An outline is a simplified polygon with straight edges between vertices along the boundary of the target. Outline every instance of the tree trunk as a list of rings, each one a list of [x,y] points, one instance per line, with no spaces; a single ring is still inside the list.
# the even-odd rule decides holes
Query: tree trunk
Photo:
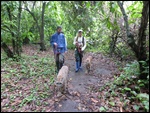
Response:
[[[44,42],[44,15],[46,2],[43,2],[42,9],[42,17],[41,30],[40,28],[41,32],[40,30],[40,35],[41,45],[40,43],[41,49],[39,50],[44,51],[46,50]]]
[[[16,44],[14,38],[13,40],[14,36],[14,32],[12,35],[13,36],[12,39],[13,53],[14,55],[16,51]]]
[[[116,34],[114,30],[113,33],[111,37],[110,48],[110,56],[112,56],[113,52],[114,54],[115,49],[118,36],[118,32],[119,33],[118,31]]]
[[[1,41],[2,42],[1,45],[1,46],[6,53],[9,58],[13,58],[13,53],[6,44],[6,43],[2,41],[2,38]]]
[[[19,1],[19,7],[18,11],[19,9],[18,16],[18,33],[16,39],[17,40],[16,43],[16,53],[20,58],[21,54],[21,42],[20,37],[21,39],[20,34],[20,28],[21,14],[21,1]]]
[[[126,15],[125,11],[123,7],[123,3],[122,3],[119,1],[117,1],[118,4],[120,8],[123,15],[124,21],[125,24],[127,37],[127,41],[133,52],[135,52],[136,57],[138,58],[138,47],[135,42],[133,34],[131,33],[129,29],[128,18],[127,13]]]
[[[26,37],[23,39],[23,43],[24,45],[29,44],[30,40],[28,37]]]
[[[142,15],[141,22],[138,35],[138,44],[139,48],[138,61],[145,61],[147,60],[146,47],[146,36],[145,31],[147,27],[149,15],[149,1],[143,1],[143,6]],[[148,75],[147,73],[143,73],[144,69],[145,71],[144,65],[143,67],[141,62],[139,62],[140,66],[140,70],[141,74],[140,75],[140,79],[147,79],[147,75]],[[148,61],[147,64],[148,66]]]
[[[143,1],[143,6],[142,13],[141,22],[138,34],[138,42],[136,45],[134,38],[134,37],[129,30],[128,20],[127,16],[123,7],[123,3],[122,3],[119,1],[117,1],[118,4],[120,8],[123,15],[125,24],[126,26],[126,30],[128,41],[129,46],[130,46],[135,53],[137,59],[139,63],[140,73],[140,74],[139,78],[142,79],[147,79],[147,77],[148,73],[143,73],[144,70],[145,72],[145,68],[140,61],[145,61],[145,63],[147,59],[146,50],[146,36],[145,31],[147,27],[149,14],[149,1]],[[148,63],[147,64],[148,66]]]
[[[40,43],[41,49],[39,50],[43,50],[41,51],[46,50],[44,42],[44,15],[46,2],[43,3],[42,10],[42,17],[41,28],[39,25],[38,20],[35,16],[33,12],[31,12],[27,6],[27,3],[24,1],[23,1],[25,4],[26,9],[24,10],[26,10],[31,14],[37,25],[37,26],[39,33],[40,39],[41,43],[40,41],[41,45]],[[35,5],[35,4],[34,3],[34,5]]]
[[[16,41],[14,39],[15,36],[13,32],[11,32],[12,38],[12,42],[13,50],[13,54],[16,54]],[[12,21],[12,17],[11,12],[9,7],[7,7],[8,17],[9,15],[9,20]],[[14,26],[10,25],[10,29],[13,29],[13,27]]]

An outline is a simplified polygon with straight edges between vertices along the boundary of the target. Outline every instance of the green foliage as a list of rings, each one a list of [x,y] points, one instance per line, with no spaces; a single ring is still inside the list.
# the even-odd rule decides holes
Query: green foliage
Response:
[[[13,110],[22,108],[28,104],[32,104],[33,103],[39,106],[43,104],[44,103],[40,101],[42,100],[50,98],[54,90],[49,87],[50,86],[54,83],[55,70],[55,66],[54,59],[48,55],[44,57],[38,56],[36,55],[32,56],[28,56],[24,54],[22,54],[22,57],[18,62],[10,58],[9,59],[5,59],[7,58],[3,51],[2,52],[1,54],[2,58],[1,62],[2,70],[5,71],[1,74],[2,78],[1,92],[6,92],[4,93],[2,94],[2,98],[8,98],[8,94],[7,92],[11,92],[11,94],[9,98],[10,102],[10,103],[5,105],[5,107],[10,106],[8,107],[12,107]],[[17,103],[18,104],[14,106],[13,103]],[[15,92],[18,91],[18,93]]]
[[[116,94],[113,90],[111,93],[112,96],[116,96]]]
[[[148,113],[149,111],[149,95],[145,93],[141,93],[139,94],[135,97],[141,101],[143,106]]]
[[[148,66],[146,61],[140,61],[138,62],[143,64],[142,65],[144,68],[145,70],[141,73],[147,73],[149,76],[149,66]]]
[[[73,45],[74,37],[76,36],[74,36],[70,33],[69,33],[65,35],[67,40],[67,48],[70,49],[74,49],[75,47],[74,43]]]
[[[28,77],[35,76],[40,76],[42,75],[47,76],[54,75],[55,71],[55,65],[52,57],[51,59],[50,56],[45,57],[43,58],[39,58],[36,56],[29,57],[23,54],[22,57],[16,65],[16,61],[12,60],[14,59],[9,58],[9,59],[4,61],[2,60],[1,62],[4,69],[9,71],[10,73],[14,75],[18,75],[19,73],[25,75],[23,74],[28,74],[24,76]],[[20,66],[20,70],[12,68],[11,68],[7,65],[8,63],[13,66],[14,64],[14,66],[18,65]],[[10,75],[5,76],[7,77],[7,76],[9,77]],[[3,54],[2,56],[4,57]]]
[[[4,42],[9,42],[10,44],[11,39],[15,37],[13,37],[12,38],[11,33],[14,33],[15,36],[17,36],[17,21],[14,15],[18,14],[17,13],[17,9],[15,7],[17,6],[18,8],[17,3],[18,2],[14,2],[11,1],[7,2],[2,2],[1,7],[2,5],[1,11],[2,9],[1,18],[2,16],[1,21],[2,19],[1,26],[2,31],[1,34],[2,38]],[[7,9],[9,8],[10,9],[11,17],[12,15],[12,20],[9,19],[9,14]]]
[[[35,100],[36,100],[36,98],[32,92],[31,95],[30,95],[23,99],[20,105],[18,106],[22,107],[22,106]]]
[[[121,57],[125,58],[128,56],[132,56],[133,54],[129,48],[126,44],[126,36],[123,31],[120,27],[123,24],[119,22],[121,21],[122,15],[116,1],[100,1],[93,5],[92,6],[91,1],[60,1],[62,2],[54,1],[48,1],[46,4],[44,18],[44,40],[47,46],[45,47],[49,47],[49,41],[50,37],[56,32],[56,26],[61,25],[63,29],[62,29],[64,33],[68,43],[68,49],[74,49],[73,40],[77,33],[78,29],[83,29],[83,34],[87,41],[87,46],[86,51],[109,53],[111,38],[112,33],[118,31],[124,34],[117,39],[116,47],[120,49],[115,51],[122,56]],[[22,76],[29,78],[33,77],[32,81],[35,82],[37,78],[42,76],[42,79],[49,78],[48,83],[43,84],[45,90],[48,91],[48,86],[54,82],[54,77],[55,73],[54,62],[49,56],[42,58],[36,56],[30,57],[23,55],[18,64],[14,65],[16,62],[11,59],[7,59],[4,64],[4,57],[2,56],[1,62],[2,66],[5,70],[10,72],[12,74],[6,74],[5,78],[12,78],[12,76],[17,76],[20,80]],[[133,97],[142,98],[136,95],[142,91],[140,89],[146,86],[149,82],[149,75],[147,81],[138,80],[138,81],[133,80],[133,77],[137,78],[139,74],[139,65],[136,61],[131,64],[127,64],[120,76],[115,78],[114,85],[110,85],[111,87],[111,96],[116,96],[115,92],[114,90],[119,86],[123,86],[125,87],[118,90],[122,93],[128,93],[126,92],[132,93],[130,94],[135,96]],[[12,39],[16,40],[18,23],[17,17],[18,13],[18,7],[19,5],[17,1],[11,1],[7,2],[1,2],[2,9],[1,18],[1,27],[2,31],[1,34],[2,38],[7,44],[11,45]],[[39,42],[40,38],[36,24],[36,22],[30,13],[23,9],[22,9],[21,18],[21,26],[20,30],[21,36],[21,41],[26,38],[29,38],[30,42]],[[135,24],[139,26],[139,21],[141,17],[141,12],[143,7],[142,5],[142,1],[134,1],[130,5],[128,1],[124,1],[124,5],[128,16],[129,22],[131,26]],[[27,1],[27,5],[31,10],[31,11],[35,16],[40,26],[41,22],[41,7],[42,2],[38,0],[32,10],[32,3]],[[144,65],[145,69],[144,73],[149,73],[149,66],[146,66],[144,61],[140,61]],[[22,104],[32,102],[32,96],[26,98]],[[10,8],[11,15],[13,19],[10,21],[8,12],[6,8]],[[47,97],[46,92],[40,94],[39,98],[43,98]],[[137,91],[131,90],[133,89],[127,86],[131,84],[138,84],[133,88]],[[148,111],[146,104],[145,99],[142,104]],[[16,66],[16,69],[11,68],[8,64],[12,66]],[[100,108],[100,111],[105,111],[105,108]],[[136,110],[140,106],[135,106],[134,106]],[[24,9],[25,4],[21,4]],[[5,85],[3,85],[2,89],[5,89]],[[105,86],[100,89],[101,90],[105,89]],[[149,45],[148,40],[145,44]],[[15,35],[13,38],[11,33]],[[148,29],[146,33],[148,36]],[[20,69],[18,72],[18,66]],[[112,102],[111,105],[115,105]],[[147,54],[149,55],[149,51]],[[139,99],[141,101],[143,100]]]
[[[144,101],[145,100],[149,100],[149,95],[145,93],[141,93],[136,96],[139,100]]]
[[[133,25],[136,21],[136,23],[139,21],[137,21],[140,17],[141,19],[142,14],[138,12],[142,12],[143,5],[141,1],[137,1],[135,2],[129,6],[127,8],[128,12],[126,13],[129,13],[130,17],[129,23],[133,23]],[[136,9],[136,10],[135,11],[135,9]]]
[[[115,82],[114,80],[115,84],[119,85],[124,84],[122,83],[126,80],[132,81],[132,78],[133,76],[138,77],[139,73],[139,65],[137,61],[133,61],[135,62],[132,62],[132,64],[126,64],[126,67],[124,67],[123,72],[122,74],[121,72],[120,78],[119,76],[116,80],[115,78]]]
[[[109,88],[110,88],[108,92],[111,92],[111,97],[115,96],[116,98],[118,92],[120,100],[121,102],[122,100],[124,108],[125,107],[129,105],[127,104],[131,101],[138,102],[141,104],[137,104],[133,105],[133,109],[136,111],[139,111],[140,108],[142,108],[147,112],[149,112],[149,94],[141,92],[142,90],[140,89],[145,88],[145,85],[149,84],[148,80],[138,80],[139,70],[139,63],[136,61],[135,61],[130,64],[126,64],[126,67],[124,67],[122,72],[120,76],[119,77],[115,77],[115,79],[112,83],[106,84],[102,87],[101,86],[100,92],[101,92],[107,88],[104,87],[109,86]],[[116,104],[112,101],[111,101],[108,103],[112,106],[114,106]],[[108,93],[106,93],[106,97],[109,98]],[[134,87],[129,86],[131,85],[134,85]],[[124,98],[126,94],[126,99],[124,99]],[[143,63],[145,63],[144,61]],[[117,90],[117,94],[116,92]]]
[[[139,110],[140,106],[136,105],[134,105],[133,108],[134,109],[137,111]]]
[[[101,112],[106,112],[106,109],[104,107],[100,107],[99,110]]]
[[[115,106],[115,103],[114,102],[110,102],[108,103],[112,106]]]
[[[117,2],[111,1],[105,1],[107,2],[101,1],[95,3],[97,4],[93,5],[92,5],[90,1],[68,1],[70,2],[65,1],[57,2],[59,1],[55,1],[51,2],[47,2],[46,4],[44,17],[44,21],[45,25],[44,28],[44,32],[45,38],[44,39],[47,45],[49,45],[49,40],[51,36],[55,33],[57,24],[58,25],[62,25],[63,31],[64,32],[67,39],[68,45],[68,49],[74,49],[73,40],[77,33],[78,29],[83,29],[83,34],[88,41],[87,50],[88,51],[99,52],[108,53],[110,48],[109,45],[111,39],[109,38],[112,31],[115,30],[120,30],[118,20],[120,19],[121,13],[117,4]],[[30,13],[23,9],[22,11],[21,18],[21,40],[25,39],[27,37],[32,42],[38,42],[40,41],[40,37],[38,31],[35,20],[33,18]],[[10,30],[15,34],[16,34],[17,27],[17,23],[16,16],[18,13],[18,2],[2,2],[2,7],[3,13],[1,14],[3,22],[2,23],[2,28],[7,29],[3,26],[5,25],[9,26],[12,25],[13,29]],[[127,10],[130,16],[132,17],[128,19],[132,21],[139,20],[136,18],[140,18],[140,13],[142,9],[142,2],[136,1],[137,2],[132,2],[132,4],[127,6]],[[41,1],[37,1],[34,7],[31,11],[35,16],[38,20],[39,25],[40,25],[41,19],[41,13],[37,13],[42,11],[41,10]],[[11,39],[13,38],[10,33],[6,32],[7,31],[2,30],[2,37],[4,37],[4,41],[8,43],[9,44],[11,44]],[[123,55],[127,55],[130,51],[126,48],[124,48],[125,43],[123,43],[121,47],[119,44],[117,45]],[[12,21],[9,21],[7,9],[5,8],[10,7],[12,12],[11,12],[13,16]],[[30,7],[28,3],[31,3],[31,8],[33,4],[31,2],[27,2],[27,6]],[[124,2],[127,3],[129,2]],[[48,47],[50,46],[45,46]]]
[[[122,89],[121,88],[122,93],[129,92],[131,91],[131,89],[127,87],[126,87]]]

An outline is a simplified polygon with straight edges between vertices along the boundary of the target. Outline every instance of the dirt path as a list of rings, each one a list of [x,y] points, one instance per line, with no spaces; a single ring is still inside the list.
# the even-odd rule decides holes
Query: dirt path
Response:
[[[77,73],[75,73],[75,65],[74,52],[73,50],[69,50],[65,57],[65,63],[69,68],[69,74],[68,93],[65,95],[63,95],[58,98],[53,94],[53,85],[52,83],[49,87],[47,84],[49,83],[49,79],[50,79],[49,75],[45,76],[44,76],[43,72],[42,74],[36,73],[36,75],[30,77],[26,77],[26,74],[22,74],[20,65],[14,64],[16,67],[11,68],[11,67],[7,68],[12,70],[17,69],[15,73],[19,74],[21,75],[16,76],[12,76],[10,78],[3,77],[7,75],[7,71],[2,73],[2,82],[4,85],[2,94],[1,99],[2,100],[1,104],[3,111],[36,111],[57,112],[55,111],[64,112],[82,112],[80,111],[88,112],[99,111],[99,108],[104,105],[104,103],[103,99],[100,99],[100,95],[106,95],[99,91],[99,89],[107,82],[109,82],[113,80],[114,73],[113,75],[113,73],[117,71],[117,68],[114,63],[111,59],[106,57],[99,53],[100,54],[85,53],[83,59],[83,64],[82,62],[83,69]],[[30,59],[30,56],[38,56],[34,58],[31,59],[35,60],[35,64],[34,64],[31,69],[27,67],[31,66],[32,64],[28,63],[31,65],[27,66],[26,67],[24,70],[30,69],[28,70],[32,71],[32,69],[40,69],[42,68],[37,68],[37,65],[42,66],[41,62],[36,62],[38,58],[42,58],[51,57],[53,60],[53,52],[50,48],[46,51],[42,52],[38,50],[37,46],[32,45],[32,46],[28,45],[23,47],[23,54],[27,55]],[[85,60],[89,54],[93,56],[92,65],[92,70],[89,74],[85,74]],[[36,99],[32,98],[31,97],[32,100],[27,103],[21,104],[24,100],[31,96],[31,94],[34,94]],[[41,83],[45,83],[42,86]],[[32,93],[33,91],[37,93]],[[4,63],[3,66],[5,67]],[[21,107],[19,106],[22,105]],[[11,74],[12,75],[12,71]]]
[[[75,73],[75,63],[73,55],[73,51],[69,51],[69,54],[71,55],[66,55],[71,57],[67,57],[65,61],[65,65],[69,66],[69,83],[68,90],[70,94],[70,95],[68,94],[61,99],[60,100],[60,101],[55,103],[55,109],[56,111],[65,112],[79,112],[84,111],[89,112],[87,111],[92,111],[97,108],[92,108],[95,107],[99,107],[101,102],[95,102],[98,104],[96,105],[92,106],[92,101],[96,101],[95,99],[97,98],[98,93],[97,91],[100,87],[104,85],[104,83],[108,82],[111,80],[113,80],[113,76],[112,72],[114,72],[116,68],[113,62],[109,59],[103,58],[105,57],[100,54],[94,55],[92,68],[93,71],[90,72],[90,74],[85,74],[85,63],[84,61],[89,54],[91,55],[91,53],[87,53],[84,55],[83,62],[82,70],[78,71],[80,72]],[[95,95],[96,93],[97,95]],[[91,99],[92,97],[92,100]]]

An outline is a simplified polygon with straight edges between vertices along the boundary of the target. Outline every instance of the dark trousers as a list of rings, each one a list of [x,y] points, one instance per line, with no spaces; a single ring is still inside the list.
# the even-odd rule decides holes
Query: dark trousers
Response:
[[[79,62],[80,60],[80,65],[79,65],[81,68],[82,60],[83,55],[79,53],[79,58],[80,58]]]
[[[79,65],[80,67],[82,63],[83,54],[83,51],[79,52],[76,48],[75,53],[75,58],[76,62],[80,62]]]
[[[55,55],[55,59],[57,71],[58,73],[59,71],[62,67],[64,63],[64,56],[61,52],[61,54],[57,54]]]

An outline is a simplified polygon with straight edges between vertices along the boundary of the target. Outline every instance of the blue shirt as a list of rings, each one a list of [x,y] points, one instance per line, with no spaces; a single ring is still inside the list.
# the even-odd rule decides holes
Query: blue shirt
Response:
[[[58,46],[56,47],[58,48],[60,53],[65,53],[63,52],[67,51],[67,42],[65,37],[64,34],[56,32],[56,33],[51,36],[50,41],[50,45],[53,47],[54,47],[54,43],[57,43]],[[54,49],[55,48],[53,48],[53,49]]]

